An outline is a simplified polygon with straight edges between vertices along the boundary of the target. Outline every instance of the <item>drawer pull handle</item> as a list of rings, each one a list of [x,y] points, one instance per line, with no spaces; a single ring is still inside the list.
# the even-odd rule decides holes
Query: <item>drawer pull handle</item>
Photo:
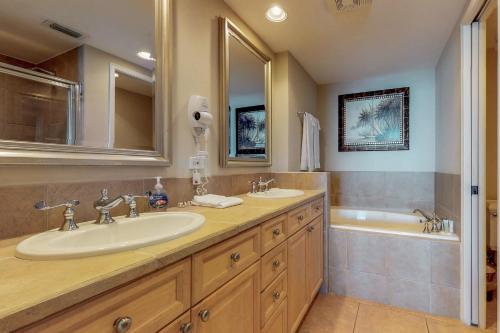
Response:
[[[273,268],[275,269],[279,268],[280,264],[281,264],[279,260],[277,259],[273,261],[272,264]]]
[[[192,323],[189,322],[189,323],[182,324],[180,328],[180,332],[183,333],[188,333],[192,331]]]
[[[200,310],[199,317],[201,318],[202,322],[207,322],[209,319],[210,314],[209,310],[202,310],[201,312]]]
[[[239,262],[240,258],[241,260],[241,256],[240,253],[236,252],[231,254],[231,258],[232,262],[236,263]]]
[[[128,331],[132,326],[132,318],[128,316],[124,317],[121,317],[116,320],[113,325],[114,328],[116,333],[124,333]]]
[[[308,232],[312,232],[315,228],[314,226],[309,226],[307,229]]]
[[[304,220],[304,216],[303,215],[299,215],[298,218],[299,221],[303,221]]]
[[[279,300],[281,295],[280,296],[280,292],[276,291],[274,291],[272,296],[274,301],[275,301]]]
[[[272,233],[273,233],[273,237],[278,237],[281,233],[280,229],[276,228],[278,229],[274,229]]]

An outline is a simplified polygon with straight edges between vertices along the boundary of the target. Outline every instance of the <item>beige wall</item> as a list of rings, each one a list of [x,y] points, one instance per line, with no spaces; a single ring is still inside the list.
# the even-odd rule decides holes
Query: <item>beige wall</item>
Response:
[[[487,50],[486,93],[486,198],[489,200],[497,200],[497,118],[497,110],[498,106],[497,95],[497,61],[498,53],[496,49],[492,48]]]
[[[461,81],[460,28],[457,26],[447,43],[436,67],[436,156],[436,172],[452,174],[460,174],[461,170]]]
[[[230,17],[248,36],[257,37],[222,0],[174,0],[173,21],[172,106],[171,112],[172,130],[172,164],[171,168],[157,167],[105,167],[9,166],[0,166],[0,184],[5,185],[73,181],[112,180],[153,177],[157,175],[165,177],[189,177],[188,158],[194,151],[194,144],[188,124],[187,115],[187,104],[190,95],[197,94],[209,97],[209,108],[214,117],[214,123],[210,130],[209,145],[209,174],[237,174],[269,171],[272,168],[239,168],[223,169],[219,167],[218,156],[219,143],[218,139],[219,129],[219,93],[218,16]],[[288,127],[285,117],[281,117],[287,112],[283,105],[274,105],[279,96],[275,92],[273,99],[273,171],[287,171],[287,165],[280,164],[279,141],[288,139],[283,134],[282,127]],[[257,39],[257,44],[268,52],[274,61],[274,53],[261,41]],[[107,91],[107,77],[105,81],[106,87],[97,86],[88,88],[100,92]],[[95,125],[100,121],[89,121],[89,124]]]
[[[274,146],[273,150],[278,157],[273,169],[279,170],[298,171],[300,168],[300,163],[302,124],[297,112],[308,112],[314,115],[318,116],[317,101],[318,85],[304,69],[291,53],[287,52],[282,52],[277,54],[276,58],[274,87],[274,92],[276,95],[273,106],[280,111],[285,109],[285,112],[278,112],[273,117],[273,121],[275,125],[273,134]]]
[[[153,99],[152,97],[136,93],[120,88],[116,88],[115,93],[115,141],[114,146],[117,148],[140,149],[153,150]]]

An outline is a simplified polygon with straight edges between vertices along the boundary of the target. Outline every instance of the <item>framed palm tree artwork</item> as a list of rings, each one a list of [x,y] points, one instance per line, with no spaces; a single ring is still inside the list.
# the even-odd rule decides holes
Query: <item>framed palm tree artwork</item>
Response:
[[[341,152],[372,151],[384,151],[409,150],[409,87],[342,95],[339,96],[339,116],[338,149]]]
[[[266,112],[264,104],[246,107],[236,108],[236,131],[237,135],[236,146],[236,153],[238,156],[245,155],[261,155],[265,154],[266,140]]]

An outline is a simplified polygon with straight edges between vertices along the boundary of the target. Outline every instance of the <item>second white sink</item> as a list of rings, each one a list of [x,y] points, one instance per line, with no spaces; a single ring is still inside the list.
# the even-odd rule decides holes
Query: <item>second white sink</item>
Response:
[[[246,194],[250,197],[256,198],[275,199],[287,198],[296,197],[303,195],[304,195],[304,191],[293,189],[287,189],[273,188],[269,190],[264,192],[250,193]]]
[[[166,212],[164,213],[146,213],[137,218],[129,218],[121,217],[115,218],[117,222],[107,225],[99,225],[89,222],[79,224],[79,229],[72,231],[51,230],[31,237],[19,243],[16,248],[16,257],[23,259],[44,260],[64,259],[86,257],[128,250],[155,244],[180,237],[194,231],[202,226],[205,221],[205,217],[199,214],[187,212]]]

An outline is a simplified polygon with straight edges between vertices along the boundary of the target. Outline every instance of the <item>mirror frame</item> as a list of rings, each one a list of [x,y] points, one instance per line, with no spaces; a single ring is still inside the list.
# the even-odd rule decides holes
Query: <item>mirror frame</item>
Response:
[[[26,164],[49,165],[130,165],[153,166],[170,166],[170,127],[171,81],[170,83],[172,44],[172,0],[155,0],[155,47],[156,51],[155,90],[155,127],[154,131],[155,145],[155,151],[127,149],[113,149],[102,147],[91,147],[57,144],[52,144],[32,142],[24,142],[8,140],[0,140],[0,165],[22,165]],[[80,128],[76,128],[77,136],[81,135]],[[83,120],[83,115],[75,115],[79,120]]]
[[[232,21],[225,17],[219,18],[220,72],[220,111],[219,109],[220,127],[219,146],[221,167],[266,167],[271,166],[272,162],[272,96],[271,85],[272,73],[271,66],[272,58],[264,51],[257,47],[255,43],[236,26]],[[229,37],[233,37],[263,62],[265,70],[265,93],[266,117],[266,159],[238,157],[229,157],[229,153],[230,143],[228,139],[228,124],[229,118],[227,113],[229,102]]]

